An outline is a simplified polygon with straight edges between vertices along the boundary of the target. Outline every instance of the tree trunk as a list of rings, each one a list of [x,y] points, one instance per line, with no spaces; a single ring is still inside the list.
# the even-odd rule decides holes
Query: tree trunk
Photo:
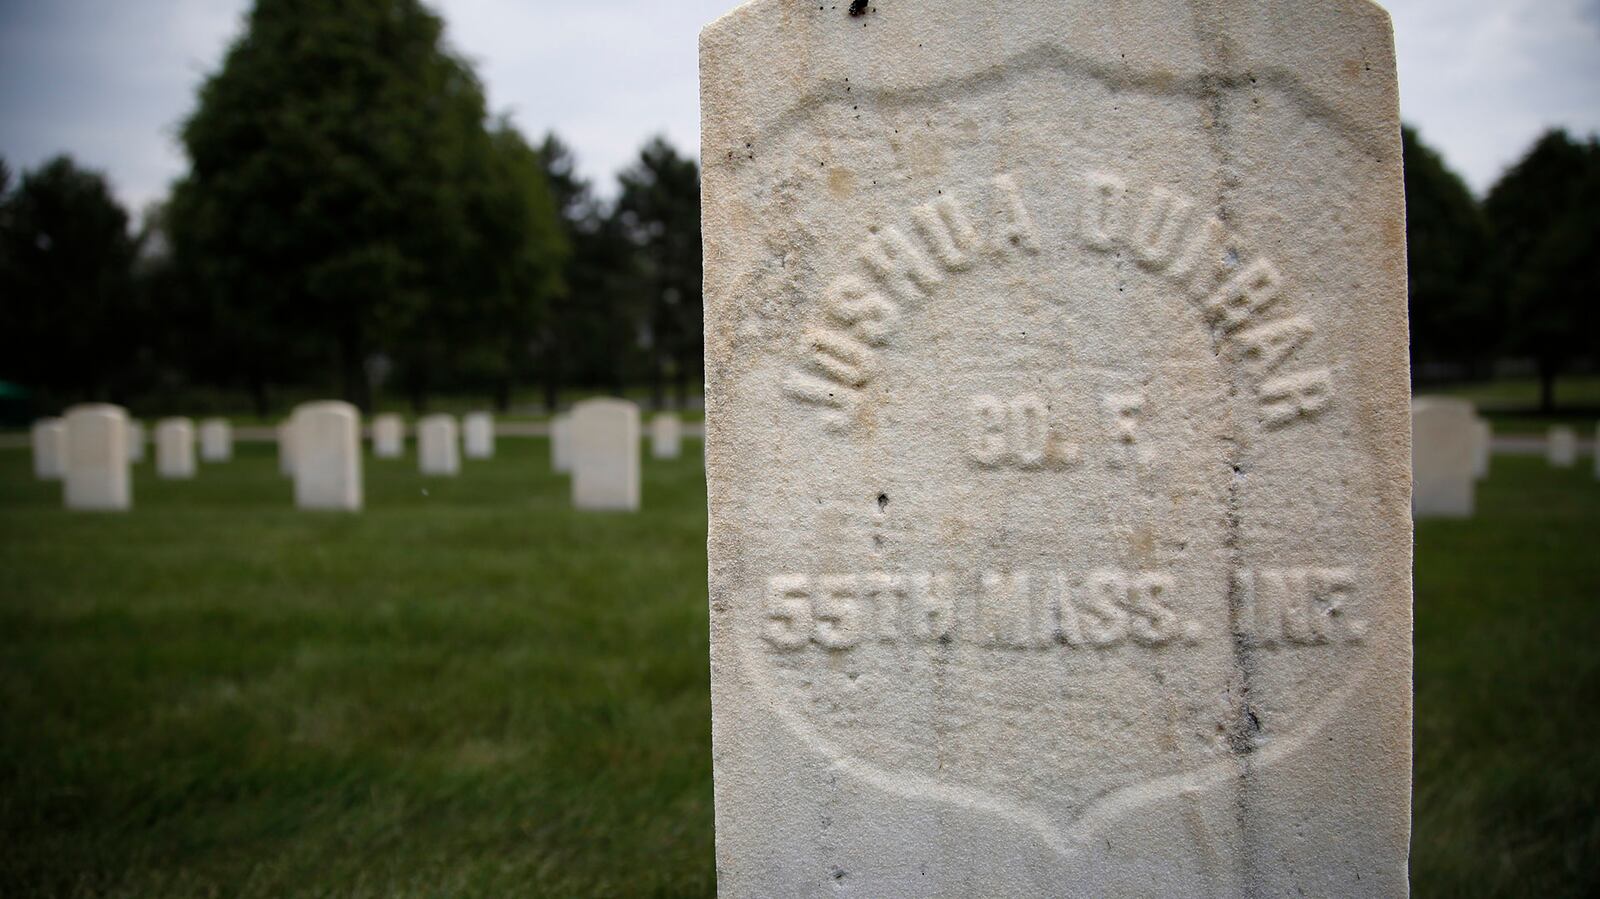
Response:
[[[371,392],[366,370],[362,342],[355,333],[348,333],[341,339],[339,348],[342,391],[344,399],[356,406],[364,413],[371,410]]]
[[[258,418],[265,420],[269,411],[269,399],[267,387],[264,379],[258,375],[252,375],[250,383],[250,392],[254,410]]]
[[[1549,414],[1555,412],[1555,383],[1557,372],[1557,367],[1551,359],[1540,359],[1538,368],[1540,383],[1540,413]]]
[[[513,379],[507,375],[496,380],[493,398],[494,409],[498,412],[504,414],[509,410],[513,391]]]

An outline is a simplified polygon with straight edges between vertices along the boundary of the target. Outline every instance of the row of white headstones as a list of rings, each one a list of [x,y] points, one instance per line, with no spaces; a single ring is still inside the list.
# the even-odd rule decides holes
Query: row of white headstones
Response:
[[[1488,476],[1493,435],[1489,422],[1477,415],[1475,408],[1469,401],[1442,397],[1425,397],[1412,400],[1413,433],[1413,518],[1465,518],[1474,514],[1476,483]],[[1550,465],[1563,468],[1575,467],[1578,459],[1577,433],[1571,427],[1555,426],[1549,430],[1545,446],[1545,455]],[[1600,478],[1600,426],[1596,427],[1595,477]]]
[[[132,507],[130,466],[145,459],[145,429],[120,407],[103,403],[71,407],[62,417],[36,422],[31,435],[35,476],[63,482],[65,507],[76,510],[125,510]],[[583,401],[551,421],[552,468],[572,476],[572,502],[579,509],[632,511],[640,506],[640,409],[627,400],[601,398]],[[295,503],[299,508],[358,511],[364,504],[360,411],[341,401],[320,401],[300,405],[277,429],[280,473],[293,479]],[[461,472],[461,459],[488,459],[494,455],[495,423],[490,413],[470,413],[460,420],[444,413],[423,417],[416,425],[419,471],[426,476],[453,477]],[[196,427],[189,418],[166,418],[157,423],[154,436],[157,476],[166,479],[189,479],[197,476]],[[230,461],[233,454],[233,430],[225,419],[208,419],[198,425],[198,460],[215,463]],[[373,456],[389,460],[404,456],[406,429],[402,417],[386,413],[371,420]],[[651,421],[652,456],[664,459],[681,455],[682,425],[676,415],[661,413]]]

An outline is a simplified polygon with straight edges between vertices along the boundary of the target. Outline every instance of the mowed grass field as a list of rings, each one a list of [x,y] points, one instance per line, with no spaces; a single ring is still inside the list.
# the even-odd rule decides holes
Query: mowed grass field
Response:
[[[362,897],[709,896],[714,892],[704,558],[704,487],[695,440],[677,462],[645,460],[644,511],[634,516],[571,511],[565,478],[550,474],[545,440],[501,439],[493,462],[469,462],[459,480],[421,479],[413,460],[367,463],[368,511],[358,516],[296,513],[269,444],[241,444],[241,458],[184,484],[159,482],[141,465],[132,515],[69,515],[59,509],[59,486],[33,482],[26,451],[0,450],[0,897]],[[1589,465],[1558,472],[1531,458],[1498,457],[1473,521],[1423,522],[1418,531],[1416,803],[1413,872],[1418,896],[1579,896],[1600,894],[1600,492]]]
[[[33,482],[26,451],[0,451],[0,897],[317,897],[704,896],[714,892],[704,486],[698,440],[686,440],[680,461],[645,460],[641,514],[575,513],[565,477],[551,474],[546,440],[501,439],[493,462],[469,461],[457,479],[422,478],[414,460],[366,461],[367,511],[360,515],[297,513],[271,444],[240,444],[236,462],[203,468],[193,482],[159,482],[148,463],[138,467],[132,514],[69,515],[59,510],[59,485]]]

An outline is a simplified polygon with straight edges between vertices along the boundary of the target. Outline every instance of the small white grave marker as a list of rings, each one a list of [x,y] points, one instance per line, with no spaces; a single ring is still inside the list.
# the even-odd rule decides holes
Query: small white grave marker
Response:
[[[180,417],[161,419],[157,424],[155,433],[157,474],[164,479],[190,479],[196,475],[196,459],[194,427],[191,419]]]
[[[64,494],[67,509],[87,511],[121,511],[131,508],[132,498],[127,451],[127,414],[121,407],[105,404],[90,404],[72,407],[65,414],[67,448]]]
[[[494,420],[489,412],[474,412],[463,416],[464,446],[465,456],[470,459],[488,459],[493,457],[495,437]]]
[[[572,446],[571,415],[563,413],[552,418],[550,432],[552,467],[555,472],[568,473],[572,471]]]
[[[572,486],[573,504],[577,509],[637,511],[640,504],[640,414],[637,404],[622,399],[592,399],[575,404],[572,416],[573,471]]]
[[[1566,426],[1555,426],[1548,431],[1547,456],[1550,465],[1563,468],[1575,466],[1577,458],[1577,440],[1575,430]]]
[[[294,433],[294,479],[296,504],[300,509],[358,511],[363,507],[363,490],[359,409],[348,403],[339,401],[324,401],[305,404],[297,408],[292,418]]]
[[[375,457],[383,459],[401,458],[404,453],[404,421],[398,414],[388,413],[375,417],[372,426],[373,449]]]
[[[661,459],[678,458],[681,454],[681,422],[677,415],[663,412],[653,416],[651,423],[651,432],[652,454],[654,458]]]
[[[1479,435],[1472,405],[1464,400],[1428,397],[1413,401],[1413,513],[1415,518],[1444,517],[1470,517],[1474,509],[1474,469],[1479,443]]]
[[[47,418],[34,423],[31,434],[34,475],[41,480],[59,480],[65,475],[67,444],[66,425],[62,418]]]
[[[422,475],[453,477],[460,472],[460,456],[457,423],[452,416],[445,414],[436,414],[425,417],[418,423],[417,430],[419,469]]]
[[[199,425],[200,457],[203,462],[216,463],[231,461],[233,453],[233,438],[231,424],[226,420],[217,418],[203,420]]]

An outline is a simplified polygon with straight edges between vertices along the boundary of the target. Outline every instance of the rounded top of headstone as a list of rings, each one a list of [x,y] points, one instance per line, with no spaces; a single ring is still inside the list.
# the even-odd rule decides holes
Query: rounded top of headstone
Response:
[[[359,410],[353,404],[340,400],[322,400],[304,403],[296,407],[293,415],[298,416],[304,414],[339,414],[359,417]]]
[[[158,427],[167,427],[180,425],[186,427],[193,427],[193,422],[191,418],[180,416],[173,416],[160,419],[157,423]]]
[[[606,410],[622,409],[637,412],[639,408],[637,403],[624,399],[605,397],[585,399],[573,405],[573,414],[583,411]]]
[[[104,403],[86,403],[72,406],[67,409],[63,415],[67,418],[84,415],[114,415],[126,418],[128,412],[122,407],[114,404]]]
[[[1412,408],[1414,414],[1425,411],[1429,412],[1476,417],[1476,408],[1469,400],[1452,397],[1431,396],[1413,397]]]

